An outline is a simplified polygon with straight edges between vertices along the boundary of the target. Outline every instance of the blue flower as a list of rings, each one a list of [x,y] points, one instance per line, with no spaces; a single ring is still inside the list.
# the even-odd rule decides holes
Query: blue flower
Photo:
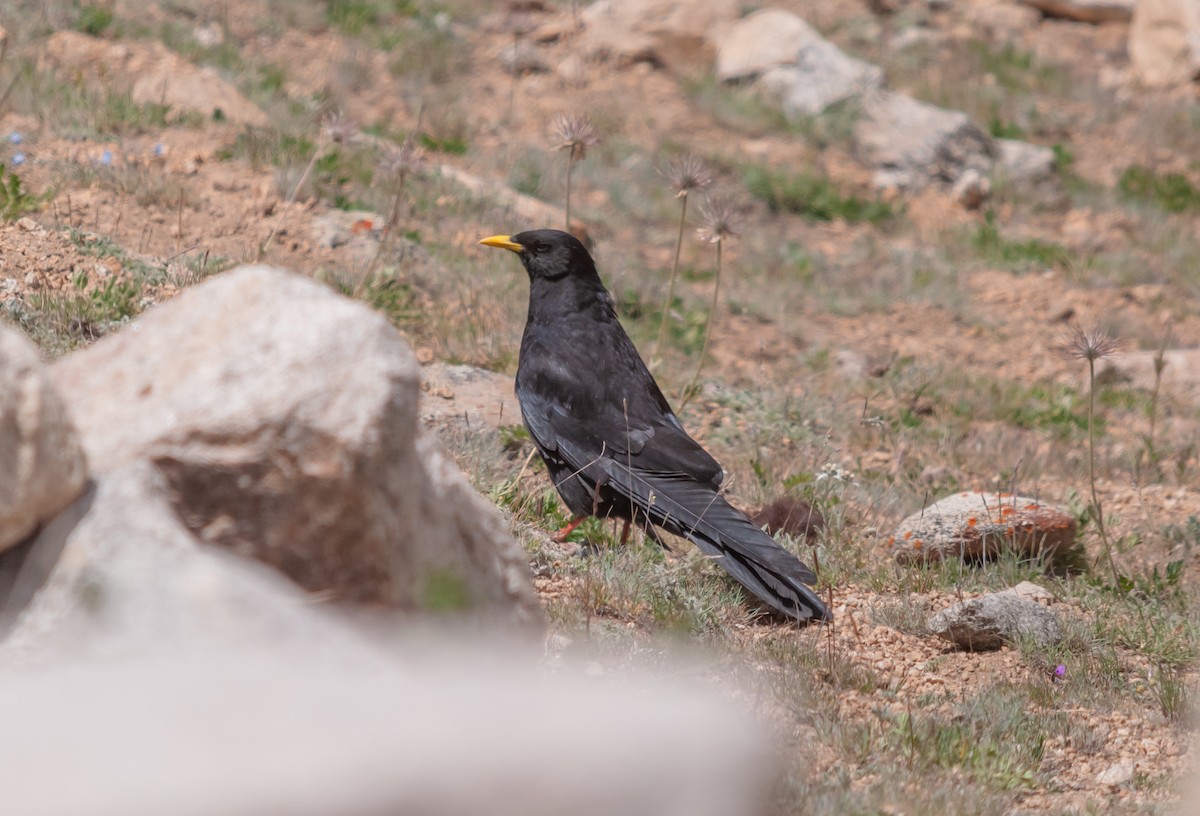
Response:
[[[165,149],[163,143],[156,143],[153,149],[154,156],[160,158],[164,155]]]
[[[113,160],[113,155],[111,150],[104,150],[101,156],[100,161],[101,164],[107,166],[111,165]]]
[[[17,152],[12,155],[11,161],[12,166],[19,166],[25,163],[26,157],[23,152]]]
[[[23,140],[23,136],[18,132],[14,131],[9,135],[8,139],[11,144],[16,145],[21,144]]]
[[[1065,677],[1066,671],[1066,666],[1062,664],[1058,664],[1054,670],[1054,681],[1056,682],[1061,679]]]

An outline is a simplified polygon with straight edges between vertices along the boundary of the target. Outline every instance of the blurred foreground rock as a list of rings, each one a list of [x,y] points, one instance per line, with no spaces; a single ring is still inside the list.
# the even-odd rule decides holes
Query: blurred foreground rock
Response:
[[[526,816],[747,816],[763,812],[772,767],[767,744],[735,706],[713,694],[624,677],[620,685],[518,665],[477,644],[463,644],[457,652],[407,655],[402,662],[368,650],[348,636],[312,628],[307,642],[188,646],[82,663],[73,661],[20,670],[0,668],[0,763],[5,767],[4,811],[23,816],[368,816],[387,814]]]
[[[1025,556],[1051,558],[1074,543],[1077,527],[1076,519],[1066,509],[1028,497],[999,493],[965,491],[944,498],[912,514],[901,522],[888,543],[900,563],[909,564],[948,558],[974,560],[1015,553]]]
[[[87,472],[87,464],[79,441],[62,400],[52,385],[36,348],[18,331],[0,323],[0,551],[14,545],[73,501],[83,490]]]
[[[1023,582],[1016,587],[957,604],[935,615],[928,621],[927,628],[933,633],[962,649],[974,651],[994,650],[1004,645],[1013,645],[1027,639],[1042,647],[1049,647],[1061,640],[1062,632],[1056,615],[1036,600],[1048,596],[1043,589],[1027,582]]]
[[[163,501],[198,541],[221,546],[275,567],[302,587],[337,600],[416,609],[449,604],[486,612],[488,618],[538,619],[524,555],[494,508],[475,494],[461,474],[418,427],[419,370],[408,345],[382,316],[309,280],[267,267],[244,267],[190,289],[111,336],[57,363],[52,370],[99,478],[139,461],[151,463],[159,478],[145,483],[148,501]],[[134,517],[141,501],[128,508]]]

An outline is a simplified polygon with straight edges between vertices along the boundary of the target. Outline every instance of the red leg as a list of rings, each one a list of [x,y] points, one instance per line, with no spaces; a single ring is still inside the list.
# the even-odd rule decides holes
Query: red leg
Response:
[[[552,538],[555,542],[562,543],[587,516],[579,516],[574,518],[566,525],[555,533]]]

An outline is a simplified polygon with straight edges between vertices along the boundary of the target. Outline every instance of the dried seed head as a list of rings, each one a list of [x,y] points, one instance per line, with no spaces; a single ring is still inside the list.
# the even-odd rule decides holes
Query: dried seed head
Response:
[[[382,154],[378,164],[379,169],[385,176],[395,179],[400,178],[415,170],[423,163],[424,150],[410,137],[400,144],[387,143],[382,148]]]
[[[1072,357],[1093,362],[1113,354],[1119,347],[1119,341],[1105,328],[1097,325],[1085,330],[1076,325],[1057,347],[1060,352]]]
[[[585,158],[587,148],[597,143],[598,139],[595,129],[589,117],[585,114],[560,114],[555,117],[553,125],[553,136],[555,140],[555,150],[570,149],[570,161],[575,162]]]
[[[358,132],[355,122],[340,111],[336,111],[323,118],[321,125],[325,137],[334,143],[339,144],[349,143],[357,136]]]
[[[702,226],[696,231],[700,239],[712,243],[719,243],[728,238],[738,236],[744,219],[742,207],[733,198],[720,194],[707,196],[698,209]]]
[[[676,192],[676,198],[686,197],[690,191],[707,187],[713,180],[711,172],[702,159],[691,154],[688,154],[680,158],[669,161],[665,168],[660,172]]]

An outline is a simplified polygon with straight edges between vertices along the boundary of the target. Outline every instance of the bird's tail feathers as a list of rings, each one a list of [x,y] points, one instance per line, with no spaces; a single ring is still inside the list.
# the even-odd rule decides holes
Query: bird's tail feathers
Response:
[[[691,540],[707,555],[711,556],[733,577],[767,605],[779,612],[800,620],[828,620],[831,616],[826,606],[808,584],[814,584],[817,578],[808,567],[777,543],[713,489],[690,480],[647,475],[613,459],[603,459],[608,487],[626,495],[654,524],[671,533]]]

